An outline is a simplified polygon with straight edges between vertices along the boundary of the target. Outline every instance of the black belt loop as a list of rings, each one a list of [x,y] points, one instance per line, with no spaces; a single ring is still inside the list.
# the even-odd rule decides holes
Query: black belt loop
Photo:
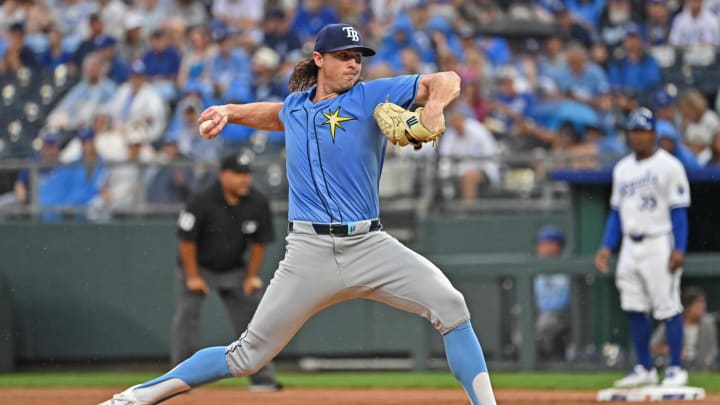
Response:
[[[645,235],[644,234],[640,234],[632,235],[633,234],[629,235],[631,240],[634,242],[638,243],[643,241],[645,239]]]

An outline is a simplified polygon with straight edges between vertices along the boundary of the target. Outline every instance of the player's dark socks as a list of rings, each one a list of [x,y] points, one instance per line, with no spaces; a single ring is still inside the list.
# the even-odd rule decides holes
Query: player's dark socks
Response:
[[[643,366],[647,370],[653,369],[650,351],[650,341],[652,330],[652,325],[651,320],[647,313],[639,312],[626,312],[630,322],[630,331],[637,359],[637,363]]]
[[[451,372],[462,385],[469,396],[473,404],[495,404],[491,386],[488,375],[488,370],[480,344],[469,320],[447,333],[443,337],[447,359]]]
[[[225,359],[226,347],[222,346],[201,349],[192,356],[179,364],[167,373],[159,377],[133,388],[133,395],[144,403],[156,403],[189,390],[194,387],[232,376]]]
[[[665,328],[666,340],[668,345],[670,357],[669,362],[669,366],[675,366],[682,367],[682,361],[681,357],[683,345],[683,318],[682,314],[679,314],[665,320]]]

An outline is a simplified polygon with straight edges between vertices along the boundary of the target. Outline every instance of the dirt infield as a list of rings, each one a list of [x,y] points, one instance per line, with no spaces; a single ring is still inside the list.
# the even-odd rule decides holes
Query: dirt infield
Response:
[[[464,405],[468,403],[462,391],[456,390],[404,390],[398,389],[366,390],[294,389],[289,389],[276,393],[250,393],[243,389],[220,388],[202,388],[169,401],[167,405],[234,405],[396,405]],[[93,405],[108,398],[114,391],[105,389],[0,389],[0,405]],[[503,405],[588,404],[595,403],[595,392],[560,391],[499,390],[496,394],[498,403]],[[720,404],[720,394],[715,394],[703,401],[695,401],[694,404]],[[664,402],[670,404],[680,402]]]

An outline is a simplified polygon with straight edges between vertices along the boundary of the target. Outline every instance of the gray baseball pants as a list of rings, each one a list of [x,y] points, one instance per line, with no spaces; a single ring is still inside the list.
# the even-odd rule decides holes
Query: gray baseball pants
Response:
[[[440,332],[445,334],[470,318],[463,295],[454,288],[442,272],[428,260],[405,246],[385,232],[377,231],[342,237],[315,234],[310,224],[295,221],[293,229],[286,238],[287,244],[285,257],[280,263],[247,329],[238,340],[227,347],[226,359],[230,372],[235,376],[250,375],[269,362],[282,350],[305,322],[316,313],[336,303],[357,298],[371,299],[426,318]]]

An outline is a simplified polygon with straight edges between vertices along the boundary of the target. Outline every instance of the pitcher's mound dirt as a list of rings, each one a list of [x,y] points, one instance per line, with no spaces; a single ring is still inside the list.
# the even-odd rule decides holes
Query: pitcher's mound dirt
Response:
[[[166,405],[331,405],[467,405],[468,401],[461,390],[427,390],[421,389],[409,390],[391,389],[348,390],[332,389],[288,389],[275,393],[252,393],[240,388],[200,388],[189,394],[179,396],[169,401]],[[95,405],[111,396],[116,391],[105,389],[0,389],[0,405]],[[595,403],[595,392],[580,391],[497,390],[496,397],[499,405],[567,405]],[[693,405],[720,404],[720,395],[715,394],[702,401],[693,401]],[[664,404],[685,404],[688,402],[664,402]]]

